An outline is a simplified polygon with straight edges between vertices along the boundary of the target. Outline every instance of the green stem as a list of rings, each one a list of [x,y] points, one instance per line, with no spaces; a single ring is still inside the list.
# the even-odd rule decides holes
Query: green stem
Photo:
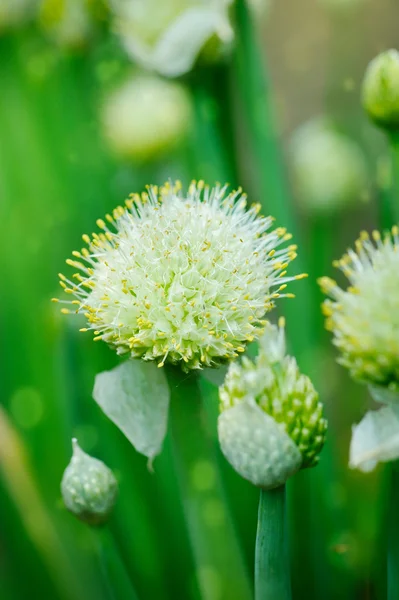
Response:
[[[391,478],[390,501],[388,524],[389,528],[388,537],[387,576],[387,600],[397,600],[399,597],[399,509],[399,472],[398,463],[391,464]]]
[[[285,485],[272,490],[261,490],[260,495],[255,557],[255,600],[289,600],[291,596],[288,553],[285,525]]]
[[[137,600],[138,597],[133,587],[117,548],[112,534],[108,528],[91,528],[92,533],[100,567],[103,575],[104,583],[110,599],[115,600]]]
[[[300,243],[300,237],[297,229],[294,209],[288,189],[275,128],[276,119],[273,113],[271,89],[262,57],[262,51],[255,28],[253,26],[246,0],[236,0],[236,21],[238,25],[237,40],[234,65],[237,93],[242,105],[249,144],[249,159],[254,167],[253,171],[256,184],[256,193],[265,213],[275,217],[277,225],[285,227],[293,236],[294,243]],[[311,314],[317,309],[314,304],[309,284],[306,280],[300,282],[292,291],[298,294],[295,302],[287,301],[284,305],[290,339],[295,354],[301,352],[306,355],[312,350],[311,328]],[[298,257],[293,268],[297,274],[304,270],[300,248]]]
[[[182,503],[191,542],[195,565],[195,577],[203,600],[212,600],[217,597],[233,600],[249,600],[252,596],[251,587],[237,540],[236,533],[226,506],[218,470],[213,453],[212,442],[206,429],[206,418],[203,411],[198,378],[195,374],[185,375],[173,367],[165,367],[171,392],[170,426],[174,456]]]
[[[382,226],[385,228],[391,228],[394,223],[398,221],[399,215],[399,134],[395,133],[390,135],[390,141],[392,161],[392,190],[385,191],[383,198],[383,212],[381,216],[382,220]]]

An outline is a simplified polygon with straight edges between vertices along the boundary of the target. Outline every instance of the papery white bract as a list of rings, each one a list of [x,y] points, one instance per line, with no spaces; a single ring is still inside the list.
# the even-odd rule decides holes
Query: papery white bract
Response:
[[[166,76],[175,77],[190,71],[207,42],[214,38],[219,42],[221,48],[230,44],[233,38],[233,32],[229,19],[228,10],[231,0],[161,0],[111,0],[110,5],[115,18],[115,27],[128,54],[145,68],[156,71]]]
[[[265,454],[276,452],[278,432],[285,433],[280,443],[288,448],[286,438],[292,441],[301,456],[298,468],[310,467],[317,464],[325,439],[327,423],[323,416],[323,407],[310,379],[300,372],[295,358],[286,355],[285,344],[284,325],[282,320],[279,327],[270,324],[266,325],[264,334],[259,342],[259,353],[254,362],[244,356],[241,362],[234,362],[230,366],[223,385],[219,389],[222,424],[226,419],[225,415],[238,406],[249,405],[259,409],[274,421],[274,432],[271,431],[270,418],[267,423],[259,423],[259,431],[269,429],[274,441],[265,436],[263,440],[258,438],[259,451]],[[247,433],[248,426],[241,417],[241,422],[236,425],[236,434],[226,442],[227,429],[225,425],[222,432],[223,438],[222,449],[227,450],[229,455],[235,456],[234,450],[240,427],[245,437],[245,443],[241,440],[243,447],[248,444],[251,435]],[[257,420],[252,411],[250,417],[252,423]],[[251,444],[251,456],[255,456],[254,445]],[[259,474],[259,480],[263,479],[263,474]]]
[[[398,390],[399,377],[399,228],[394,226],[391,234],[387,231],[382,238],[378,231],[373,232],[371,240],[366,232],[362,233],[356,243],[356,251],[350,249],[343,258],[335,263],[348,278],[350,285],[346,290],[340,288],[335,281],[327,277],[320,278],[321,289],[331,298],[323,303],[323,311],[327,318],[326,327],[334,334],[334,343],[342,353],[338,361],[348,368],[353,378],[379,386],[385,386],[392,390]]]
[[[62,274],[60,283],[67,293],[75,296],[76,312],[84,314],[96,339],[108,342],[121,354],[126,353],[145,360],[156,360],[161,367],[166,361],[182,364],[185,369],[214,366],[234,358],[244,351],[247,343],[259,337],[263,331],[265,314],[274,306],[275,298],[293,296],[284,292],[288,282],[305,276],[287,276],[287,266],[296,257],[296,246],[284,245],[291,237],[284,228],[271,229],[273,218],[259,215],[260,205],[253,205],[247,210],[247,201],[241,190],[227,194],[227,188],[217,185],[211,189],[202,182],[192,183],[186,193],[178,181],[174,185],[167,183],[162,188],[150,187],[143,195],[133,194],[124,207],[119,207],[103,220],[96,221],[102,233],[82,237],[89,247],[73,253],[75,259],[66,261],[78,271],[70,281]]]
[[[352,436],[350,448],[350,453],[349,466],[360,470],[364,472],[368,472],[373,470],[379,462],[388,462],[399,458],[399,410],[398,406],[387,406],[377,410],[367,412],[359,424],[352,426]]]

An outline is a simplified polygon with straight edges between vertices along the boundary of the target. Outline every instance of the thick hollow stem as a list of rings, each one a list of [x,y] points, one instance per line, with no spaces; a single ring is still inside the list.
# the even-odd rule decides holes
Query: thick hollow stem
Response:
[[[397,600],[399,597],[399,466],[397,462],[392,464],[391,471],[390,502],[388,523],[389,527],[388,538],[387,574],[388,578],[387,585],[387,600]]]
[[[205,420],[197,376],[193,374],[187,375],[172,367],[166,367],[171,393],[171,421],[170,425],[176,470],[179,483],[181,499],[192,548],[196,571],[195,575],[202,599],[211,600],[216,597],[232,600],[250,600],[252,593],[248,575],[243,562],[234,527],[225,502],[222,485],[208,432],[204,426]]]
[[[255,556],[255,600],[290,600],[291,594],[287,540],[285,525],[285,485],[272,490],[261,490],[260,495]]]

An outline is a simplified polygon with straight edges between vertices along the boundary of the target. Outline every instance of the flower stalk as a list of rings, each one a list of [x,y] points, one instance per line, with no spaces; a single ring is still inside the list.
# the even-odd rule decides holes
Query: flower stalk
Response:
[[[398,510],[399,500],[399,472],[398,461],[391,464],[391,474],[390,493],[389,500],[390,504],[389,509],[389,524],[388,543],[387,566],[387,600],[396,600],[399,596],[399,571],[398,567],[399,563],[399,514]]]
[[[260,492],[255,557],[255,600],[289,600],[291,596],[291,589],[287,537],[285,516],[286,510],[286,486],[283,485],[271,490],[261,490]]]
[[[197,585],[204,600],[212,600],[219,589],[220,596],[236,600],[249,600],[252,596],[250,584],[232,522],[228,513],[215,461],[207,433],[201,425],[203,421],[198,375],[192,373],[188,376],[184,376],[174,367],[167,365],[166,370],[171,392],[170,424],[177,477],[181,493],[182,506],[187,524],[195,564]]]

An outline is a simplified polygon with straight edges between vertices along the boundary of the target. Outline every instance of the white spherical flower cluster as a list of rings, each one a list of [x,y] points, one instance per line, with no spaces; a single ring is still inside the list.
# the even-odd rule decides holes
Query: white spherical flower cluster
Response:
[[[338,361],[348,368],[353,377],[369,384],[388,387],[393,390],[399,390],[399,227],[393,226],[391,235],[388,231],[382,238],[378,231],[374,231],[371,240],[366,232],[362,232],[356,243],[356,251],[350,249],[344,257],[335,263],[348,278],[350,285],[346,290],[340,288],[335,281],[327,277],[320,278],[321,289],[332,298],[324,301],[323,310],[327,318],[326,327],[334,333],[334,343],[342,353]]]
[[[282,430],[294,443],[301,455],[300,468],[315,466],[319,460],[319,454],[324,444],[327,424],[323,416],[323,407],[310,379],[300,372],[295,358],[286,354],[284,320],[280,319],[280,327],[268,323],[259,342],[259,353],[254,362],[243,356],[241,363],[235,362],[231,364],[224,383],[220,390],[220,408],[222,413],[242,404],[254,404],[275,421],[277,431]],[[270,439],[258,440],[263,448],[267,447],[271,455],[272,449]]]
[[[274,306],[275,298],[293,296],[284,292],[288,282],[305,276],[287,276],[287,267],[296,255],[296,246],[284,244],[292,237],[284,228],[271,229],[273,218],[259,215],[260,205],[253,205],[247,210],[247,201],[241,190],[230,193],[218,185],[211,189],[202,182],[192,183],[186,193],[178,182],[173,185],[168,183],[161,188],[151,187],[141,195],[133,194],[123,207],[118,207],[106,219],[96,221],[102,233],[82,237],[89,247],[73,253],[74,258],[66,261],[77,270],[70,281],[62,274],[60,283],[67,293],[75,296],[76,313],[84,313],[96,340],[105,340],[120,353],[155,361],[162,367],[165,362],[180,363],[186,369],[214,366],[237,357],[247,344],[262,334],[265,323],[264,316]],[[65,307],[62,312],[71,312]]]
[[[128,54],[143,67],[170,77],[180,76],[191,70],[199,56],[206,46],[212,46],[213,51],[205,54],[219,55],[225,47],[230,45],[234,35],[229,18],[229,6],[233,0],[161,0],[109,0],[115,20],[117,30]]]
[[[291,144],[291,159],[294,182],[299,202],[308,211],[317,214],[325,214],[344,209],[347,205],[355,204],[361,199],[367,188],[367,170],[365,158],[359,146],[349,138],[335,130],[331,123],[327,119],[318,118],[304,124],[294,133]]]
[[[124,158],[144,162],[155,158],[175,147],[184,138],[188,131],[192,120],[192,108],[190,96],[187,90],[183,85],[154,76],[148,75],[132,76],[110,94],[104,103],[102,113],[102,121],[104,134],[109,143],[110,148],[118,155]]]

